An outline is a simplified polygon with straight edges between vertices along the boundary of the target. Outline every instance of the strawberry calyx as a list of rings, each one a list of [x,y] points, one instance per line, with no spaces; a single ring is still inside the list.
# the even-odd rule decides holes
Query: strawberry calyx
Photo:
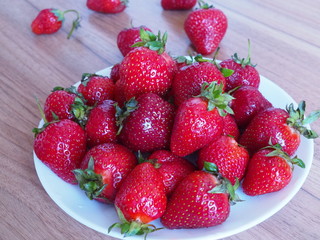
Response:
[[[92,77],[104,77],[104,76],[93,73],[84,73],[82,74],[81,83],[82,85],[87,86],[88,83]]]
[[[123,5],[128,6],[129,0],[120,0],[120,1]]]
[[[230,94],[224,92],[223,89],[223,84],[219,84],[215,81],[210,83],[204,82],[201,87],[201,91],[200,95],[194,97],[201,97],[208,101],[208,111],[212,111],[215,107],[216,108],[221,116],[225,116],[228,114],[234,114],[233,110],[229,107],[229,102],[235,98],[230,95]]]
[[[76,14],[76,18],[74,19],[72,23],[72,27],[68,34],[67,39],[71,39],[70,38],[74,31],[75,30],[80,27],[80,22],[81,18],[79,12],[73,9],[68,10],[64,11],[62,11],[58,9],[52,8],[50,11],[57,17],[57,21],[59,21],[64,22],[65,18],[65,14],[72,12]]]
[[[148,159],[142,155],[141,151],[139,150],[137,153],[137,157],[139,164],[146,162],[149,162],[150,163],[157,169],[161,167],[161,164],[157,162],[159,161],[156,159]]]
[[[202,9],[207,9],[214,8],[214,6],[213,5],[209,5],[209,4],[202,0],[198,0],[198,4],[201,10]]]
[[[121,229],[121,233],[124,234],[124,237],[132,236],[137,235],[144,235],[144,240],[146,240],[148,234],[162,229],[164,228],[157,228],[155,225],[143,223],[136,221],[132,221],[130,222],[126,220],[121,210],[116,206],[117,213],[120,220],[120,222],[112,224],[108,229],[109,234],[111,230],[116,227]]]
[[[142,28],[140,28],[140,35],[141,41],[134,44],[130,47],[146,47],[157,52],[159,53],[157,54],[162,54],[165,50],[166,43],[168,38],[168,35],[166,31],[162,36],[160,30],[156,36],[153,32],[147,31]]]
[[[304,100],[302,100],[298,105],[297,109],[294,109],[294,107],[293,103],[286,107],[287,112],[289,113],[289,117],[287,120],[287,124],[292,127],[298,131],[305,137],[309,139],[313,139],[318,137],[319,136],[316,132],[312,130],[307,128],[305,125],[310,124],[320,118],[320,110],[314,111],[309,114],[309,116],[305,117],[305,112],[306,104]]]
[[[84,170],[80,169],[76,169],[72,171],[74,174],[80,188],[80,189],[84,190],[86,195],[90,200],[97,199],[102,199],[108,202],[111,202],[105,198],[100,196],[100,195],[107,185],[103,183],[101,175],[94,172],[94,161],[93,157],[91,157],[88,163],[88,168]]]
[[[248,38],[248,54],[246,58],[242,58],[242,59],[239,58],[237,53],[233,53],[235,54],[231,56],[232,60],[237,63],[241,65],[242,68],[246,68],[244,67],[249,66],[256,67],[257,64],[252,64],[251,61],[251,50],[250,41]]]
[[[134,96],[133,98],[132,98],[126,102],[125,101],[123,108],[119,107],[118,103],[115,103],[116,112],[115,117],[116,115],[116,125],[118,126],[118,130],[117,135],[119,135],[122,130],[123,126],[123,123],[128,116],[138,108],[138,103],[135,98]]]

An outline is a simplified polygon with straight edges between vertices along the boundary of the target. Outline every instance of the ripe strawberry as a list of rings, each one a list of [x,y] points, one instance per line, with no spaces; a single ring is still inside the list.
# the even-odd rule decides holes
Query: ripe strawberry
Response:
[[[125,29],[124,29],[121,31],[119,33],[117,37],[117,45],[119,49],[123,56],[126,56],[128,52],[130,52],[134,48],[131,46],[138,42],[142,41],[141,37],[140,36],[140,29],[144,29],[146,31],[152,32],[148,27],[144,26],[139,26],[141,27],[133,27]]]
[[[94,199],[106,203],[110,203],[114,202],[116,194],[126,176],[132,171],[137,164],[137,158],[132,152],[125,147],[121,145],[113,143],[103,143],[92,148],[87,152],[80,165],[80,168],[73,171],[81,189],[84,190],[89,199]]]
[[[163,97],[171,86],[173,77],[172,67],[170,63],[168,63],[168,56],[164,53],[164,49],[167,38],[167,34],[164,34],[162,38],[159,33],[157,37],[150,32],[147,32],[141,29],[141,39],[144,41],[134,44],[135,48],[126,55],[123,60],[120,67],[120,78],[123,82],[123,90],[126,100],[129,100],[133,97],[137,97],[142,94],[150,92],[158,94]]]
[[[197,52],[203,55],[207,55],[213,53],[218,47],[226,32],[228,25],[227,18],[225,14],[220,10],[208,5],[203,3],[203,1],[199,1],[200,9],[195,10],[189,14],[187,18],[184,23],[184,29],[187,35],[191,42],[194,46]]]
[[[147,234],[154,231],[159,230],[154,226],[148,223],[154,220],[160,218],[163,214],[166,208],[167,199],[165,193],[163,182],[159,173],[151,163],[146,162],[140,164],[135,167],[123,182],[116,196],[115,204],[121,223],[115,223],[109,227],[109,233],[113,227],[117,227],[121,228],[121,232],[125,237],[135,235]]]
[[[177,186],[168,202],[165,214],[161,217],[161,221],[164,226],[169,229],[190,228],[200,228],[209,227],[221,224],[228,218],[230,211],[230,201],[238,201],[235,191],[238,186],[233,186],[226,180],[222,178],[205,171],[195,171],[183,179]]]
[[[153,162],[157,169],[160,174],[161,174],[165,188],[166,194],[168,196],[170,196],[177,185],[181,180],[195,170],[195,166],[191,164],[188,160],[174,155],[174,154],[169,151],[165,150],[159,150],[154,152],[148,157],[149,161]]]
[[[251,86],[257,88],[259,87],[260,83],[260,76],[254,65],[251,63],[250,50],[250,42],[249,40],[248,47],[248,55],[246,59],[242,58],[241,60],[236,53],[230,58],[232,59],[227,59],[223,61],[220,63],[221,67],[234,70],[234,73],[228,77],[226,77],[226,91],[229,91],[237,87],[242,86]]]
[[[65,19],[65,14],[69,12],[73,12],[76,13],[77,17],[73,22],[72,27],[68,35],[68,39],[70,38],[74,30],[78,28],[80,25],[80,17],[79,13],[75,10],[70,10],[62,11],[57,9],[51,8],[49,9],[44,9],[39,12],[37,16],[33,21],[31,25],[31,27],[32,31],[36,34],[51,34],[56,32],[61,28],[63,23]]]
[[[197,1],[198,0],[161,0],[161,6],[166,10],[187,10],[192,8],[196,5]]]
[[[244,193],[251,196],[260,195],[281,190],[288,185],[292,177],[293,168],[294,164],[296,164],[304,169],[305,166],[302,160],[296,157],[291,159],[288,154],[284,153],[281,149],[281,147],[278,143],[277,145],[267,147],[256,152],[250,160],[246,174],[242,185]]]
[[[204,167],[204,162],[210,162],[215,164],[218,168],[221,175],[226,178],[229,179],[232,184],[235,184],[237,179],[241,181],[245,173],[246,168],[249,160],[249,155],[247,150],[243,147],[238,144],[234,138],[227,136],[222,136],[212,143],[206,146],[199,151],[198,162],[197,160],[198,168],[201,169]]]
[[[280,144],[284,152],[291,156],[295,153],[300,143],[300,136],[302,135],[307,138],[315,138],[319,136],[312,130],[307,129],[304,125],[309,124],[320,117],[320,111],[312,112],[306,119],[304,115],[305,111],[305,102],[301,101],[297,109],[295,111],[293,104],[287,106],[286,110],[279,108],[269,108],[261,112],[254,117],[240,138],[239,143],[247,148],[251,154],[252,154],[262,148],[268,146],[270,141],[273,144]]]
[[[118,128],[116,124],[116,118],[115,116],[116,110],[114,106],[115,102],[111,100],[105,100],[103,103],[97,106],[90,111],[87,122],[85,128],[86,133],[87,137],[87,143],[89,147],[90,147],[104,143],[109,143],[117,141],[117,136]]]
[[[115,84],[120,77],[119,72],[120,67],[120,63],[118,63],[114,65],[113,66],[110,73],[110,77],[113,81]]]
[[[232,95],[235,99],[230,102],[230,106],[234,113],[234,117],[237,124],[240,128],[244,129],[258,113],[268,108],[272,107],[272,105],[262,94],[257,88],[250,86],[243,86],[236,90]]]
[[[169,147],[170,135],[173,123],[174,114],[174,110],[173,106],[155,94],[151,93],[146,93],[136,99],[133,99],[127,103],[125,110],[117,109],[120,111],[117,113],[118,121],[118,125],[120,125],[120,133],[119,138],[124,145],[135,151],[148,152]]]
[[[201,55],[199,55],[190,60],[193,62],[189,65],[184,66],[186,67],[181,67],[177,72],[174,77],[172,85],[172,93],[173,91],[175,105],[179,106],[182,102],[194,96],[199,95],[201,91],[201,87],[204,82],[210,83],[214,81],[218,83],[225,85],[225,78],[216,65],[214,61],[203,59]]]
[[[222,135],[228,136],[232,136],[237,142],[240,136],[240,131],[232,114],[227,114],[224,118],[224,126],[222,131]]]
[[[84,73],[82,77],[81,82],[78,88],[78,92],[81,93],[86,100],[88,105],[91,106],[98,104],[100,104],[105,100],[113,100],[114,96],[114,85],[113,81],[109,78],[95,74]]]
[[[88,8],[94,11],[105,13],[118,13],[124,11],[127,6],[128,2],[128,0],[87,0],[87,2],[86,4]]]
[[[124,87],[124,83],[123,79],[119,79],[115,84],[114,93],[114,98],[115,100],[121,108],[125,106],[124,105],[126,101],[126,100],[123,89]]]
[[[230,95],[222,92],[222,85],[213,82],[209,84],[204,82],[202,89],[201,95],[197,97],[191,98],[182,103],[179,107],[176,114],[172,131],[170,149],[175,155],[182,156],[188,155],[212,142],[222,134],[223,122],[223,118],[228,112],[232,114],[232,110],[228,107],[228,102],[232,99]]]
[[[50,123],[46,122],[43,128],[39,129],[34,129],[33,131],[36,135],[34,142],[34,151],[38,158],[63,180],[72,184],[76,184],[76,180],[72,172],[74,169],[78,168],[86,150],[86,138],[84,130],[76,123],[68,119],[64,119],[59,121],[55,121]]]

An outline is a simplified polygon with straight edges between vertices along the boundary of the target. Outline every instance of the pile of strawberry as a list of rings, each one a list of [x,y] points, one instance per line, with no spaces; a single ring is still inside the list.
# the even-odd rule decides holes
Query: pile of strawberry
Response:
[[[114,204],[121,222],[111,225],[109,231],[118,226],[125,236],[144,234],[159,230],[149,222],[159,218],[164,227],[169,229],[210,227],[223,223],[229,216],[231,204],[240,200],[235,192],[241,184],[244,193],[253,196],[279,191],[290,182],[294,164],[304,168],[304,162],[294,155],[300,143],[300,137],[315,138],[317,134],[304,126],[319,118],[320,111],[313,112],[305,119],[305,104],[303,100],[295,110],[292,103],[286,109],[276,108],[259,92],[260,76],[250,60],[250,53],[246,59],[241,59],[236,55],[219,63],[214,59],[205,59],[200,55],[189,57],[172,58],[165,50],[167,34],[154,35],[146,26],[122,30],[118,36],[118,46],[124,57],[121,62],[113,66],[109,77],[95,74],[84,74],[78,87],[63,88],[57,87],[47,98],[42,112],[44,123],[43,127],[35,129],[34,151],[38,158],[67,183],[78,184],[88,197],[105,203]]]

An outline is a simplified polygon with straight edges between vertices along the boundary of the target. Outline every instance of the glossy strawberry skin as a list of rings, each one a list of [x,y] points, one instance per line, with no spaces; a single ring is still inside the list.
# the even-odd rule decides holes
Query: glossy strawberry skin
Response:
[[[113,81],[115,84],[120,77],[119,72],[120,67],[120,63],[116,63],[118,64],[113,65],[111,69],[110,76],[110,77]]]
[[[256,68],[250,65],[247,65],[243,67],[242,68],[241,64],[236,62],[232,59],[228,59],[226,60],[225,60],[220,63],[221,67],[229,69],[234,70],[234,72],[231,76],[227,77],[226,78],[226,91],[229,91],[237,87],[242,86],[251,86],[257,88],[259,87],[260,83],[260,76]]]
[[[225,15],[221,10],[214,8],[210,8],[208,9],[200,9],[196,10],[189,14],[184,24],[184,28],[187,35],[190,40],[194,46],[197,52],[203,55],[207,55],[212,53],[216,50],[224,36],[226,32],[228,25],[227,17]]]
[[[131,46],[137,42],[141,41],[140,32],[140,30],[141,28],[147,31],[153,32],[148,27],[144,26],[140,26],[138,27],[134,27],[126,29],[124,29],[121,31],[119,33],[117,37],[117,45],[119,49],[123,56],[126,56],[130,51],[134,49],[134,48]]]
[[[253,196],[264,194],[281,190],[289,183],[292,177],[292,167],[288,164],[286,160],[280,157],[276,156],[271,157],[265,156],[274,150],[266,149],[262,149],[255,153],[251,159],[247,171],[246,175],[242,184],[243,189],[244,193],[248,195]]]
[[[114,85],[113,80],[107,77],[93,75],[93,76],[89,77],[89,79],[84,82],[81,83],[78,88],[78,92],[82,94],[83,96],[87,101],[87,105],[92,106],[97,104],[101,104],[104,100],[113,100],[114,98]]]
[[[156,219],[160,218],[163,214],[166,208],[167,199],[165,193],[165,189],[161,177],[159,173],[154,167],[151,163],[146,162],[138,165],[134,168],[123,182],[116,196],[115,202],[115,206],[120,209],[124,216],[127,221],[137,221],[143,223],[148,223]]]
[[[80,169],[87,169],[90,158],[92,157],[94,161],[94,172],[101,175],[103,184],[107,184],[105,188],[102,192],[99,197],[103,197],[107,199],[109,203],[114,202],[115,196],[123,181],[127,176],[134,168],[137,164],[137,158],[130,150],[123,146],[118,144],[112,143],[105,143],[96,146],[92,148],[87,152],[82,161],[80,165]],[[101,201],[105,201],[99,198],[97,199]]]
[[[37,16],[33,21],[31,25],[31,27],[32,31],[36,34],[51,34],[56,32],[61,28],[62,24],[62,20],[59,20],[59,16],[58,16],[52,11],[56,9],[49,8],[51,9],[44,9],[39,12]]]
[[[179,183],[182,179],[194,171],[195,171],[195,166],[185,159],[174,155],[170,151],[166,150],[159,150],[152,153],[147,159],[156,160],[156,164],[160,166],[156,168],[160,174],[161,174],[165,188],[167,196],[170,196],[175,188]]]
[[[218,166],[219,172],[224,177],[229,179],[233,186],[236,182],[237,178],[240,182],[244,176],[247,165],[249,161],[249,154],[245,148],[241,146],[240,147],[234,138],[227,136],[222,136],[212,143],[206,146],[200,150],[197,163],[199,169],[203,169],[204,165],[204,162],[210,162],[214,163]]]
[[[199,95],[201,91],[201,87],[204,82],[210,83],[214,81],[221,83],[225,85],[225,78],[219,70],[213,63],[209,62],[194,62],[193,64],[185,66],[179,69],[175,75],[173,81],[172,86],[172,90],[174,95],[174,99],[175,105],[179,106],[183,102],[191,97]]]
[[[216,108],[211,111],[207,111],[208,103],[204,100],[200,98],[190,98],[181,104],[177,110],[172,131],[170,149],[175,155],[182,157],[188,155],[210,143],[216,139],[222,134],[223,122],[223,118],[219,114]]]
[[[254,117],[240,138],[239,143],[247,148],[251,155],[263,147],[269,146],[270,138],[273,145],[277,143],[282,147],[282,150],[291,156],[295,153],[301,141],[300,137],[300,133],[291,127],[286,124],[287,120],[289,116],[288,112],[283,109],[271,107],[261,112]]]
[[[85,129],[87,137],[87,143],[89,147],[90,147],[104,143],[109,143],[113,142],[113,143],[117,142],[117,134],[118,128],[116,124],[116,120],[115,115],[116,111],[114,106],[115,102],[111,100],[106,100],[101,104],[97,106],[91,110],[86,124]]]
[[[196,5],[197,1],[198,0],[161,0],[161,6],[166,10],[187,10],[192,8]]]
[[[123,128],[119,136],[119,138],[124,145],[135,151],[149,152],[169,147],[171,129],[173,124],[174,114],[174,110],[173,106],[155,94],[151,93],[146,93],[137,98],[138,104],[138,108],[125,120]]]
[[[237,124],[240,128],[245,128],[258,113],[268,108],[272,107],[272,105],[262,94],[257,88],[250,86],[243,86],[236,90],[232,95],[235,99],[231,100],[230,106],[234,112],[234,117]]]
[[[85,153],[86,149],[86,138],[84,130],[76,123],[68,119],[63,119],[63,120],[49,124],[42,132],[37,135],[34,141],[34,149],[35,153],[40,160],[46,165],[56,174],[62,179],[67,182],[72,184],[76,184],[76,180],[72,171],[78,167]]]
[[[64,119],[69,119],[73,120],[74,119],[74,115],[73,115],[71,110],[71,106],[74,102],[76,97],[76,95],[63,90],[57,90],[49,94],[45,102],[44,106],[44,110],[45,116],[48,122],[50,122],[55,119],[54,118],[52,112],[61,120]]]
[[[155,51],[149,49],[145,47],[136,47],[125,56],[121,64],[120,69],[120,78],[123,82],[123,92],[127,101],[133,97],[137,97],[141,94],[151,92],[163,96],[168,90],[171,87],[173,75],[171,70],[167,63],[167,60],[160,54]]]
[[[88,8],[94,11],[105,13],[118,13],[124,11],[126,7],[126,4],[121,0],[87,0],[87,2],[86,4]]]
[[[209,193],[219,182],[216,177],[215,177],[209,173],[202,171],[195,171],[182,180],[176,188],[168,202],[166,212],[161,218],[161,222],[165,227],[170,229],[189,228],[201,228],[214,226],[220,224],[226,220],[230,212],[230,205],[227,193]]]

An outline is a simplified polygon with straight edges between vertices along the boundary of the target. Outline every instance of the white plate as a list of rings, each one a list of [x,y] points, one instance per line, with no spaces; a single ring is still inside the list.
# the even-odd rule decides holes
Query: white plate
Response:
[[[239,195],[245,202],[240,202],[231,207],[231,212],[229,217],[222,225],[204,229],[176,230],[170,230],[164,229],[147,235],[149,240],[166,240],[191,239],[212,240],[227,237],[248,229],[262,222],[277,212],[289,202],[299,190],[306,179],[311,167],[313,158],[314,150],[313,140],[309,140],[302,138],[301,144],[297,152],[298,157],[304,160],[306,167],[305,169],[295,167],[292,179],[288,186],[278,192],[268,194],[260,196],[252,197],[243,194],[242,189],[237,190]],[[81,190],[77,186],[66,183],[58,177],[37,158],[34,153],[34,161],[36,170],[39,178],[45,190],[55,203],[68,214],[75,219],[85,225],[99,232],[118,238],[123,238],[118,229],[114,229],[108,234],[107,230],[110,225],[119,221],[114,208],[112,205],[106,205],[93,200],[89,200]],[[260,90],[268,100],[272,102],[274,106],[283,108],[288,104],[295,102],[284,90],[266,78],[261,76]],[[98,74],[109,76],[111,67],[98,72]],[[133,237],[126,237],[127,240],[134,239],[144,239],[140,235]],[[157,226],[162,226],[159,220],[152,222]]]

